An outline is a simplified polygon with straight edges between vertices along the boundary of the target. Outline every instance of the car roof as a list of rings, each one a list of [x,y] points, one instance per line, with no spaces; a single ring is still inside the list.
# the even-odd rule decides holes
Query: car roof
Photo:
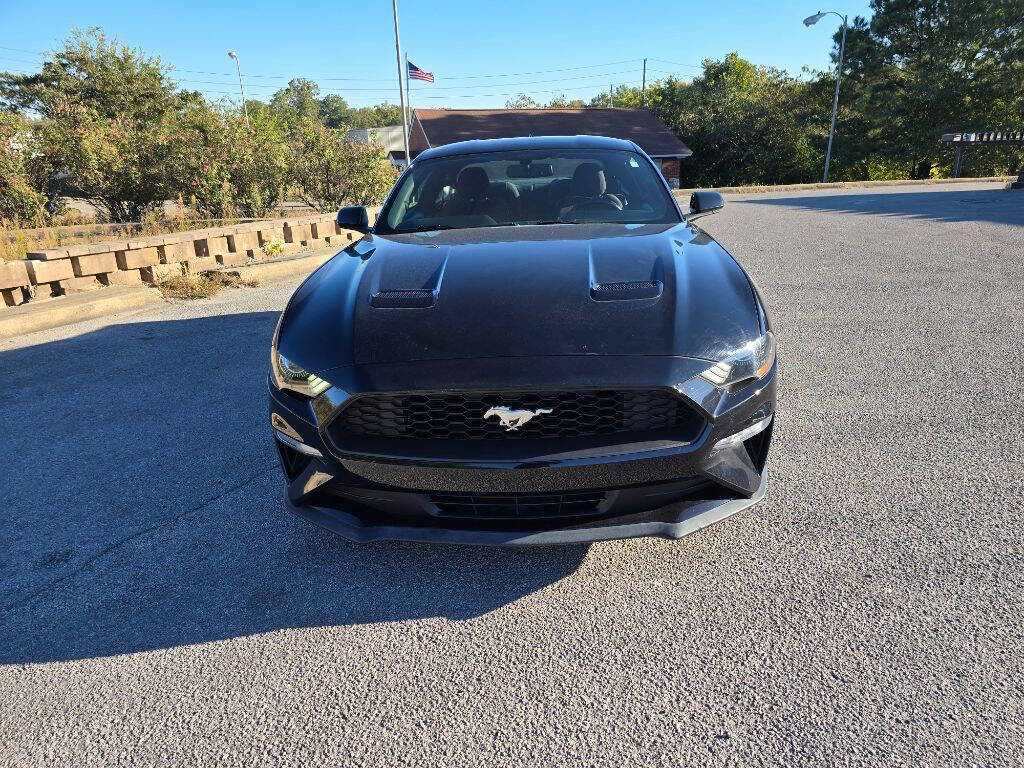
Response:
[[[415,161],[458,155],[527,150],[588,149],[599,149],[641,152],[640,148],[632,141],[606,137],[585,135],[575,136],[548,136],[507,138],[463,141],[428,149],[417,156]]]

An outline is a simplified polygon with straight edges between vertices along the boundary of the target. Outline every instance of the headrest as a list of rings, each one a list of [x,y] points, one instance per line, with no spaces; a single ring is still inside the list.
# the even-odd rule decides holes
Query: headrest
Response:
[[[459,174],[457,178],[456,187],[457,193],[471,198],[475,198],[485,195],[489,187],[489,179],[486,172],[482,167],[476,166],[470,166],[463,169]]]
[[[604,194],[607,188],[605,173],[599,164],[591,162],[586,162],[580,164],[575,170],[573,176],[573,187],[576,194],[589,197],[596,197]]]

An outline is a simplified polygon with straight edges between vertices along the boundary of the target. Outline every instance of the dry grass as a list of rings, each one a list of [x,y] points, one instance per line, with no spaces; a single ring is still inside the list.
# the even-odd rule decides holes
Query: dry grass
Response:
[[[236,274],[225,272],[209,272],[196,275],[187,275],[171,277],[159,282],[155,286],[165,297],[183,299],[197,299],[213,297],[224,288],[256,287],[261,283],[253,278],[242,278]]]

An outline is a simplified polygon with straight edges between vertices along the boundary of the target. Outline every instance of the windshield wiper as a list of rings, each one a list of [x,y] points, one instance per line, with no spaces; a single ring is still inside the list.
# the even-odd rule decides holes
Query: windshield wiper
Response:
[[[578,220],[548,219],[550,220],[543,220],[535,222],[535,225],[542,225],[565,224],[577,224],[582,223]]]

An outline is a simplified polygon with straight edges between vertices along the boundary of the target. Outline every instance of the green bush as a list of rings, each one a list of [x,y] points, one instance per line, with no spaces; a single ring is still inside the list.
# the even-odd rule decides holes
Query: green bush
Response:
[[[46,223],[47,215],[46,206],[47,200],[43,190],[44,175],[38,144],[38,131],[18,114],[0,112],[0,219],[29,223],[35,226],[41,226]]]
[[[292,136],[290,166],[292,170],[292,181],[297,193],[306,204],[318,210],[332,210],[344,204],[373,204],[381,201],[395,180],[398,172],[390,162],[386,151],[378,145],[346,140],[344,131],[329,129],[316,119],[305,119],[298,123]]]

